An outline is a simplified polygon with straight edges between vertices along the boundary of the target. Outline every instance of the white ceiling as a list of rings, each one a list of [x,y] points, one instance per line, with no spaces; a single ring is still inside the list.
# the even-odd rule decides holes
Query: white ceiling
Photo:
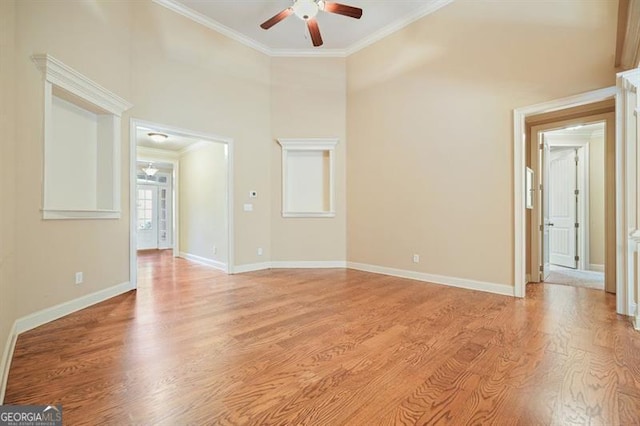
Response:
[[[193,145],[201,142],[199,139],[189,138],[169,133],[148,128],[138,127],[137,130],[137,145],[144,147],[169,151],[176,152],[180,152]],[[148,135],[149,132],[157,132],[167,134],[168,138],[161,142],[154,142]]]
[[[317,19],[324,42],[323,46],[316,48],[312,46],[305,24],[302,20],[293,15],[268,30],[263,30],[259,25],[276,14],[292,5],[293,0],[153,0],[157,3],[254,48],[270,55],[277,56],[346,56],[404,27],[410,23],[452,2],[454,0],[341,0],[337,2],[364,9],[361,20],[324,12],[318,14]]]

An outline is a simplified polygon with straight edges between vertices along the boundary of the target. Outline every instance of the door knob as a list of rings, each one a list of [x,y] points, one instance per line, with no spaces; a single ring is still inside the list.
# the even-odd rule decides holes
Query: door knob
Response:
[[[546,226],[553,227],[554,225],[554,223],[547,223]]]

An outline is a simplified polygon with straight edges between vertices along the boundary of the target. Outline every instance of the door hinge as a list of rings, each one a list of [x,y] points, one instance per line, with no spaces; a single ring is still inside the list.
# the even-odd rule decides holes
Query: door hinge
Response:
[[[577,188],[574,192],[575,195],[579,195],[579,191]]]
[[[543,186],[541,183],[539,186],[539,190],[542,191],[543,190]]]
[[[575,228],[579,228],[579,223],[575,223]]]
[[[544,272],[544,266],[542,265],[539,266],[539,271],[542,272]]]
[[[577,156],[576,155],[575,160],[576,165],[578,165],[579,161],[579,157]]]
[[[541,150],[544,149],[544,143],[540,143],[539,145],[539,149]]]
[[[542,231],[543,231],[543,225],[539,225],[539,230]]]
[[[575,256],[574,259],[575,261],[579,261],[579,256]]]

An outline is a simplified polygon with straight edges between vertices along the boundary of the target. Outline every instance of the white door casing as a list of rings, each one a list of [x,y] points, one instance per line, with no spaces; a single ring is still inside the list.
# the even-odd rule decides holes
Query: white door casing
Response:
[[[577,219],[577,149],[571,148],[562,150],[551,151],[549,165],[549,249],[550,263],[575,269],[577,268],[577,231],[576,227]]]
[[[541,269],[542,275],[540,278],[541,281],[546,281],[550,273],[550,227],[553,226],[550,222],[549,217],[550,206],[549,185],[550,145],[545,141],[544,134],[540,135],[542,148],[540,151],[541,159],[541,163],[543,167],[542,174],[541,202],[542,212],[541,216],[542,222],[540,225],[542,246],[541,249],[542,268]]]

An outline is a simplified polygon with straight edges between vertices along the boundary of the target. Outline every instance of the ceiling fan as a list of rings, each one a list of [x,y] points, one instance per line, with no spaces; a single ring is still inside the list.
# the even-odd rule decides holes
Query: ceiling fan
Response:
[[[294,0],[292,6],[275,15],[260,25],[260,27],[266,30],[293,14],[306,22],[311,38],[312,42],[315,47],[321,46],[323,42],[318,25],[317,21],[315,17],[319,11],[327,12],[341,15],[357,19],[361,18],[363,12],[361,8],[354,7],[338,3],[319,0]]]

